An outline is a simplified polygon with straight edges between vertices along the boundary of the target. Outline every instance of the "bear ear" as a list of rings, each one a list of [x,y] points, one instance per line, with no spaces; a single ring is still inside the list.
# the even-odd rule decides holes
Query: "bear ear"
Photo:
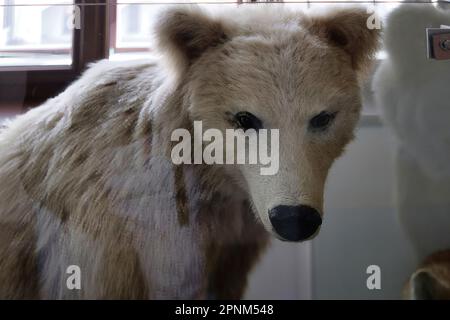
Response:
[[[371,61],[379,46],[380,42],[380,30],[375,28],[369,29],[369,23],[373,18],[372,14],[369,14],[365,8],[348,8],[346,9],[336,9],[324,15],[312,17],[308,22],[308,26],[309,30],[324,39],[330,44],[341,48],[350,55],[353,67],[356,71],[364,71],[370,66]]]
[[[197,6],[184,6],[169,9],[164,11],[160,14],[155,27],[156,33],[156,41],[159,52],[168,58],[171,65],[179,72],[188,67],[208,49],[226,41],[227,37],[224,26],[221,21],[217,21],[205,14]]]

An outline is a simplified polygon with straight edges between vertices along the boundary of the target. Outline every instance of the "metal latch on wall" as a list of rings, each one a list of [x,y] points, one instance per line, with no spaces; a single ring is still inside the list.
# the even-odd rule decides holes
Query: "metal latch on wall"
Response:
[[[431,59],[442,60],[446,60],[450,59],[450,26],[442,26],[439,28],[426,28],[427,38],[427,48],[428,58]]]

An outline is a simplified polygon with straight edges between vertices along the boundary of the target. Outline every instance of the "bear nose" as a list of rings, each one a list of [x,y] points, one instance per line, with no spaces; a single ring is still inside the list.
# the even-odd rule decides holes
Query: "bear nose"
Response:
[[[283,240],[292,241],[299,241],[308,239],[314,234],[322,223],[321,217],[318,211],[311,207],[306,205],[292,206],[281,205],[269,210],[269,217],[274,229]]]

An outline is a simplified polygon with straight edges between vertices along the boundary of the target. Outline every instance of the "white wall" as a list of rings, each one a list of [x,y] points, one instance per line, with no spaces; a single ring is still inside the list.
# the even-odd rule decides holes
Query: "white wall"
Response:
[[[357,131],[355,140],[349,145],[345,154],[335,164],[330,172],[325,194],[325,216],[320,235],[310,243],[312,248],[310,259],[308,257],[308,244],[286,244],[274,239],[274,244],[252,275],[246,298],[300,299],[312,297],[314,299],[393,299],[400,298],[403,284],[414,268],[416,261],[411,247],[398,221],[393,201],[393,189],[395,181],[394,162],[395,143],[389,132],[379,122],[363,120]],[[366,267],[373,264],[381,267],[381,290],[368,290],[366,286]]]
[[[245,299],[312,299],[311,254],[311,243],[309,242],[299,244],[283,242],[274,239],[271,246],[255,269],[250,278],[249,284]]]

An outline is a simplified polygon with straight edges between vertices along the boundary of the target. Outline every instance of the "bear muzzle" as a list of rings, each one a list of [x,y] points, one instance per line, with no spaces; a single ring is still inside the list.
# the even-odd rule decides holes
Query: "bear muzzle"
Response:
[[[305,205],[293,206],[279,205],[270,210],[269,211],[269,218],[274,230],[283,241],[301,241],[306,240],[313,236],[318,230],[322,223],[322,218],[317,210],[309,206]]]

